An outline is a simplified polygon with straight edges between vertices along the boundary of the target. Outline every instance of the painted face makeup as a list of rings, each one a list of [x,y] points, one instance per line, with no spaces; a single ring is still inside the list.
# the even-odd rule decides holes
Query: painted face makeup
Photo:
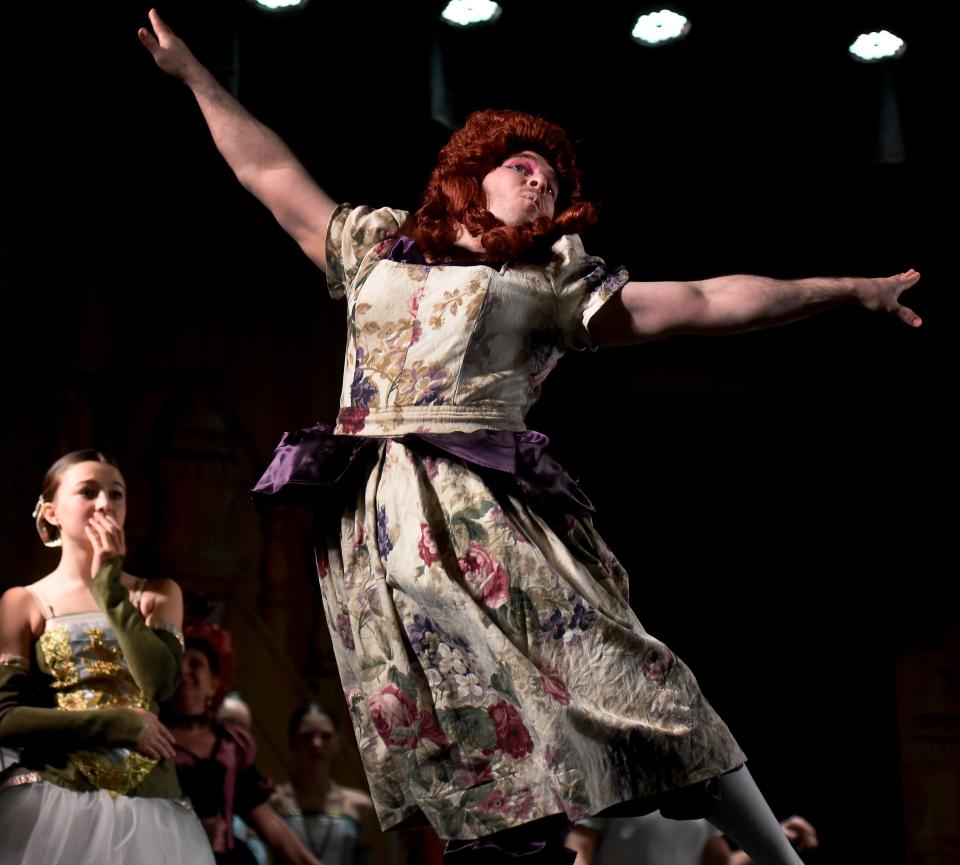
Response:
[[[482,183],[487,209],[508,226],[518,226],[531,222],[540,216],[554,217],[558,186],[555,172],[545,159],[533,151],[523,151],[507,157],[502,164],[487,174]]]

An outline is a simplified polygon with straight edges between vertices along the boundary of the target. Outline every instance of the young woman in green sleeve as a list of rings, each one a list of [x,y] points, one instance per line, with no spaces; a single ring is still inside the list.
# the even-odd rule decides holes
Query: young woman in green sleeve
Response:
[[[20,749],[20,761],[0,774],[0,862],[27,865],[102,863],[114,857],[141,865],[164,862],[213,863],[212,854],[203,829],[180,791],[173,762],[173,736],[157,719],[157,704],[175,689],[182,665],[182,597],[174,581],[138,579],[123,571],[126,489],[122,475],[110,460],[95,450],[67,453],[48,470],[34,515],[40,537],[47,546],[61,548],[60,562],[51,573],[30,585],[9,589],[0,599],[0,745]]]

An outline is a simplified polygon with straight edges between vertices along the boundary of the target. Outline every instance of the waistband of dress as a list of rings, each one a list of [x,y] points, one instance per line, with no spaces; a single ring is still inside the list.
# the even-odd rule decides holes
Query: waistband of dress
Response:
[[[27,784],[33,784],[52,783],[56,786],[74,793],[88,793],[95,794],[108,791],[94,790],[79,791],[74,788],[53,778],[47,778],[39,772],[17,764],[14,764],[0,773],[0,793],[7,789]],[[192,804],[188,798],[184,797],[169,799],[162,797],[165,801],[169,801],[191,814],[195,814]]]
[[[340,408],[334,433],[341,435],[359,435],[379,437],[391,437],[412,434],[423,434],[470,433],[484,430],[506,432],[522,432],[526,430],[522,414],[515,410],[495,406],[479,406],[431,405],[375,408],[353,406]]]
[[[44,779],[39,772],[32,770],[20,765],[14,764],[0,774],[0,792],[9,788],[25,784],[42,782]]]

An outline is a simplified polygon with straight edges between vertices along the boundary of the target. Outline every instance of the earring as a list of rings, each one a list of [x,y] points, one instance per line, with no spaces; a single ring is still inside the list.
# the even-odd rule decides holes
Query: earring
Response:
[[[42,493],[38,499],[32,514],[38,532],[44,545],[49,548],[56,548],[62,546],[62,540],[59,534],[59,526],[56,524],[47,520],[41,514],[42,507],[45,502]],[[49,537],[55,531],[57,537]]]

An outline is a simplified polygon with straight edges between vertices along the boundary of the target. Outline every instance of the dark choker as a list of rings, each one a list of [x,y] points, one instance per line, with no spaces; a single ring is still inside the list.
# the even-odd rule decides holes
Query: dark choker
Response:
[[[173,714],[169,715],[162,719],[167,726],[173,728],[182,728],[191,729],[197,727],[201,727],[210,726],[211,721],[209,717],[205,712],[200,714],[186,715]]]

